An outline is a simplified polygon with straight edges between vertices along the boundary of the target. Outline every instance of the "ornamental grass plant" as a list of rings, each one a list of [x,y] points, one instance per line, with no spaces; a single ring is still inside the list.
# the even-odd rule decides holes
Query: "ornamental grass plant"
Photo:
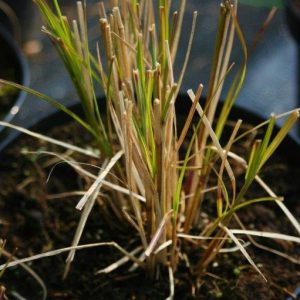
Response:
[[[80,99],[84,117],[80,117],[58,101],[31,89],[4,80],[0,82],[24,90],[53,105],[65,112],[89,132],[95,141],[97,149],[91,149],[86,145],[72,145],[4,122],[0,123],[81,154],[94,157],[98,160],[99,174],[93,174],[85,167],[59,153],[42,152],[48,155],[53,155],[70,165],[81,175],[92,178],[93,182],[76,204],[76,209],[82,212],[72,243],[64,248],[22,259],[16,259],[0,267],[1,269],[64,252],[68,253],[63,277],[68,275],[77,250],[90,247],[114,247],[125,256],[98,272],[108,273],[131,261],[128,273],[140,267],[153,281],[168,273],[170,285],[170,300],[174,297],[176,290],[175,278],[180,264],[186,260],[195,280],[201,280],[219,253],[234,245],[235,251],[240,251],[252,267],[265,279],[263,273],[248,252],[245,245],[255,236],[300,243],[300,238],[275,232],[264,232],[254,229],[248,231],[239,219],[239,212],[256,203],[271,201],[277,205],[300,235],[300,225],[283,201],[260,177],[261,171],[299,117],[299,109],[278,115],[271,115],[270,119],[249,130],[241,130],[243,121],[239,119],[229,131],[224,129],[244,81],[249,53],[237,17],[238,2],[225,0],[221,3],[209,84],[204,88],[200,80],[197,89],[188,89],[189,102],[185,104],[189,112],[183,117],[175,108],[186,72],[195,34],[202,34],[196,30],[197,11],[193,13],[188,33],[189,37],[184,61],[178,62],[177,55],[187,1],[181,0],[177,11],[172,11],[173,6],[170,0],[148,1],[122,0],[99,4],[99,24],[101,39],[96,46],[96,55],[91,54],[88,37],[86,2],[77,1],[78,20],[70,20],[64,15],[57,0],[53,0],[51,4],[44,0],[34,0],[46,22],[42,30],[50,38],[68,72]],[[130,238],[139,244],[134,249],[121,247],[115,241],[85,245],[80,243],[89,215],[102,191],[104,186],[107,204],[112,207],[112,218],[129,228]],[[234,152],[234,145],[261,127],[266,127],[264,136],[252,142],[250,156],[242,157]],[[216,118],[216,113],[224,83],[230,73],[233,77],[220,113]],[[242,48],[243,58],[239,65],[234,65],[230,54],[235,41]],[[250,198],[247,192],[255,181],[261,187],[261,198]],[[287,118],[279,131],[274,133],[275,122],[279,118]],[[243,169],[244,174],[238,185],[236,165]],[[96,91],[100,87],[106,98],[97,101]],[[199,253],[197,262],[189,256],[195,251]],[[174,74],[174,65],[180,65],[180,74]],[[205,101],[201,96],[203,89],[207,89]],[[206,210],[208,202],[213,213],[208,214]]]

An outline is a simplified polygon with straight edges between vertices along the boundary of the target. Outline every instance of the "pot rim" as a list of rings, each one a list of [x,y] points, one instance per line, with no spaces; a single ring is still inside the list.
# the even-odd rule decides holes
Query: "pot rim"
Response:
[[[30,81],[30,75],[28,63],[25,57],[20,48],[12,37],[4,27],[0,23],[0,34],[10,51],[15,56],[16,60],[16,64],[17,68],[21,74],[19,84],[26,86],[28,86]],[[8,123],[12,121],[19,111],[26,97],[27,93],[24,91],[19,91],[19,92],[9,111],[2,120]],[[0,126],[0,133],[6,128],[1,126]]]
[[[29,129],[40,132],[44,132],[48,130],[55,119],[55,125],[61,125],[68,122],[73,120],[73,119],[60,110],[56,110],[43,118],[37,121],[36,123],[29,127]],[[242,119],[244,123],[249,123],[255,125],[257,125],[265,121],[266,119],[256,113],[236,104],[235,103],[229,116],[229,120],[235,120]],[[298,164],[300,164],[300,157],[298,154],[300,150],[300,143],[292,136],[289,133],[285,138],[283,142],[277,150],[278,153],[282,153],[286,155],[288,159],[292,159]],[[180,114],[189,114],[189,107],[186,103],[190,103],[189,99],[187,95],[179,94],[178,98],[176,102],[176,107],[180,112]],[[0,157],[7,148],[15,142],[22,133],[18,132],[14,132],[16,133],[3,140],[0,144]],[[68,108],[74,112],[82,117],[83,111],[80,103],[78,101],[77,103],[71,104]],[[104,97],[98,97],[98,101],[104,102],[103,104],[102,110],[105,111],[105,107]],[[274,132],[278,132],[280,130],[280,126],[277,124],[275,124]],[[223,102],[220,102],[219,107],[223,105]]]

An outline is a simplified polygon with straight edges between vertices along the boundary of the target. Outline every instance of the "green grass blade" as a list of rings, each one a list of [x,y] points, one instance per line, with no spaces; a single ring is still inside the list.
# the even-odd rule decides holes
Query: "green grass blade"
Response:
[[[87,130],[94,135],[95,135],[95,131],[91,128],[89,124],[88,124],[77,115],[70,110],[66,107],[57,101],[48,96],[43,94],[28,87],[23,86],[19,84],[12,82],[6,80],[0,79],[0,84],[5,84],[26,92],[50,104],[59,109],[67,114],[86,129]]]
[[[261,168],[275,151],[289,132],[290,130],[298,120],[300,115],[298,110],[291,113],[291,114],[286,121],[271,143],[268,147],[263,155],[262,161],[260,166]]]

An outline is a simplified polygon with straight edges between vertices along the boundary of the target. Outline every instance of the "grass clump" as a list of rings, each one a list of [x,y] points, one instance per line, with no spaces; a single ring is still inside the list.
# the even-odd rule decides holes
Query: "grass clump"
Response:
[[[259,176],[260,171],[272,155],[299,117],[299,109],[289,113],[286,121],[278,133],[274,133],[275,120],[280,116],[273,115],[266,123],[267,129],[263,138],[253,143],[250,158],[242,158],[233,152],[232,147],[240,139],[241,119],[236,123],[229,135],[225,136],[224,127],[245,78],[248,52],[237,18],[237,1],[224,0],[221,4],[215,47],[206,101],[200,101],[204,85],[200,83],[196,90],[187,90],[190,102],[185,104],[190,108],[181,126],[176,123],[180,115],[176,111],[175,106],[187,67],[195,29],[197,13],[193,13],[189,41],[180,74],[174,74],[174,65],[179,63],[176,59],[186,1],[181,1],[179,10],[171,14],[171,1],[166,0],[154,1],[112,1],[111,9],[108,14],[102,2],[99,7],[100,16],[99,23],[102,39],[96,49],[98,53],[94,57],[89,50],[85,2],[77,2],[78,20],[69,21],[62,13],[57,0],[52,0],[52,7],[43,0],[35,0],[46,22],[43,30],[51,39],[68,71],[80,98],[85,117],[81,118],[55,100],[30,89],[3,81],[7,84],[19,87],[62,109],[92,134],[101,152],[99,163],[101,170],[76,206],[82,213],[71,247],[19,261],[24,262],[69,251],[65,271],[66,277],[77,250],[85,247],[79,245],[86,222],[103,184],[117,192],[108,201],[114,201],[114,213],[118,221],[126,223],[134,229],[133,239],[138,236],[140,246],[135,249],[125,249],[113,242],[96,244],[90,246],[113,246],[124,254],[125,258],[99,272],[109,273],[130,259],[153,279],[165,268],[169,273],[171,299],[174,295],[174,276],[182,259],[190,254],[185,250],[192,248],[200,253],[200,259],[189,267],[196,278],[201,278],[220,250],[224,248],[229,240],[233,242],[257,272],[264,276],[251,257],[237,235],[257,235],[299,243],[299,238],[280,234],[246,230],[241,223],[238,229],[231,228],[232,220],[237,220],[239,211],[252,204],[265,201],[274,201],[281,207],[300,234],[300,226],[282,202],[262,180]],[[236,72],[227,94],[220,116],[216,119],[216,110],[227,74]],[[238,67],[234,67],[230,57],[235,35],[241,47],[244,59]],[[255,181],[262,186],[262,198],[248,199],[247,192]],[[245,169],[245,174],[241,184],[237,185],[234,163]],[[213,200],[213,214],[209,215],[202,213],[208,198]],[[105,95],[105,103],[97,102],[95,88],[100,86]],[[118,185],[108,180],[114,173],[124,184]],[[87,171],[72,162],[68,162],[79,172],[86,175]],[[51,142],[49,138],[39,135],[38,137]],[[59,143],[64,147],[70,147],[65,143]],[[19,263],[10,262],[8,267]]]

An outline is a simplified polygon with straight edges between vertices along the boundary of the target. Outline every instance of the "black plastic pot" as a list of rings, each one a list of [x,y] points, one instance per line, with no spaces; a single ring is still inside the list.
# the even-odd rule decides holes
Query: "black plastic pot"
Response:
[[[290,31],[292,35],[300,46],[300,1],[297,2],[296,0],[286,0],[286,7],[287,23],[289,27]]]
[[[18,42],[24,41],[26,32],[27,30],[28,32],[32,24],[34,13],[34,4],[32,0],[4,0],[4,5],[10,9],[8,10],[12,10],[15,16],[8,16],[6,10],[5,12],[0,10],[0,24],[8,31],[18,39]]]
[[[43,120],[39,122],[31,129],[41,133],[45,132],[54,126],[59,126],[65,124],[72,120],[64,113],[60,111],[50,115]],[[282,145],[277,151],[289,159],[293,164],[296,168],[300,162],[300,147],[291,137],[287,137]],[[259,117],[254,114],[243,109],[238,107],[235,107],[232,112],[230,119],[232,120],[243,119],[244,123],[258,124],[264,121]],[[177,100],[178,121],[180,124],[180,116],[186,116],[189,110],[187,103],[191,103],[186,97],[180,97],[178,101]],[[71,107],[70,109],[81,116],[82,112],[81,106],[78,103],[77,105]],[[0,151],[0,160],[5,158],[5,151]],[[16,139],[6,146],[8,147],[18,140]],[[105,108],[104,107],[104,101],[101,101],[101,107]],[[298,180],[299,183],[299,178],[294,178],[294,180]],[[276,128],[277,132],[280,128]],[[294,183],[297,185],[297,182]]]
[[[31,127],[32,130],[41,133],[45,133],[54,126],[59,126],[64,124],[72,120],[70,117],[61,111],[57,111],[52,113]],[[282,154],[286,156],[294,162],[297,166],[300,165],[300,144],[292,137],[288,135],[285,139],[283,144],[279,147],[277,151]],[[234,106],[231,112],[229,120],[235,120],[242,119],[244,124],[252,124],[257,125],[265,121],[261,116],[259,116],[253,112],[246,110],[243,108],[238,106]],[[180,116],[185,116],[189,113],[190,107],[187,103],[191,103],[187,95],[181,95],[176,102],[176,108],[178,117],[177,120],[180,124]],[[16,140],[20,133],[19,133],[13,137],[7,140],[3,140],[0,144],[0,158],[2,152],[11,144]],[[73,105],[69,108],[74,112],[83,118],[82,106],[78,103]],[[103,98],[99,98],[99,106],[103,108],[103,111],[105,111],[105,102]],[[279,126],[275,125],[274,133],[278,132],[281,128]],[[222,105],[220,102],[219,110]]]
[[[286,18],[289,29],[291,33],[291,34],[297,43],[298,49],[297,48],[298,55],[297,59],[298,69],[297,79],[298,95],[297,93],[298,100],[298,104],[300,107],[300,1],[298,0],[286,0]],[[300,134],[300,126],[299,124],[298,131],[299,136]]]
[[[4,68],[4,62],[5,64],[5,68],[8,68],[12,70],[14,74],[15,80],[18,83],[27,86],[29,85],[29,70],[27,62],[25,58],[20,49],[12,37],[4,28],[0,26],[0,43],[1,47],[0,52],[0,69]],[[26,95],[25,91],[19,91],[16,96],[12,97],[10,106],[7,112],[4,112],[5,118],[4,116],[3,120],[10,123],[19,111],[25,99]],[[5,127],[0,126],[0,135]]]

